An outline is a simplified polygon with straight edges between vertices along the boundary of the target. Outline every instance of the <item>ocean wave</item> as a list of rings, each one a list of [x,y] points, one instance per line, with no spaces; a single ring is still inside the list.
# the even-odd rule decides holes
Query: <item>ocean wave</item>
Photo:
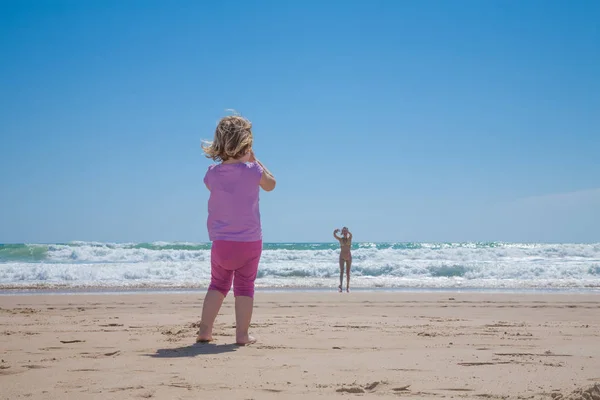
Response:
[[[481,287],[497,288],[546,287],[600,287],[600,244],[522,244],[500,243],[355,243],[353,252],[352,281],[354,286],[375,287]],[[73,242],[64,244],[32,244],[0,245],[0,287],[24,287],[40,285],[129,287],[136,286],[179,287],[206,286],[210,278],[210,244],[156,242],[152,243],[120,243]],[[331,243],[297,243],[275,244],[265,243],[257,280],[257,286],[298,287],[337,285],[339,246]]]
[[[43,260],[47,257],[48,245],[39,245],[35,244],[31,245],[23,244],[0,244],[0,263],[4,262],[19,261],[29,261],[34,262]]]

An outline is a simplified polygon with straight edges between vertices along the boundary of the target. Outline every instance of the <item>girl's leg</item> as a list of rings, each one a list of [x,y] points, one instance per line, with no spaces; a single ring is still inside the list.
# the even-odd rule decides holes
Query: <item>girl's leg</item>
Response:
[[[253,297],[245,296],[236,296],[235,300],[236,328],[236,344],[241,345],[247,345],[256,342],[255,338],[249,334],[249,329],[253,311]]]
[[[255,288],[255,284],[262,248],[262,241],[245,244],[239,247],[245,261],[243,265],[234,271],[234,288],[235,302],[236,324],[236,343],[239,345],[245,345],[253,343],[257,340],[249,334],[249,329],[252,317],[253,309],[253,301]]]
[[[212,333],[214,322],[219,312],[224,299],[230,290],[233,278],[233,271],[224,269],[219,263],[220,258],[219,255],[222,244],[219,242],[213,242],[211,253],[211,282],[204,300],[201,320],[197,339],[196,342],[205,342],[213,340]]]
[[[207,342],[213,340],[212,335],[213,326],[225,296],[224,294],[217,290],[208,290],[204,300],[201,320],[197,340],[197,342]]]
[[[346,291],[349,292],[350,276],[350,272],[352,261],[351,259],[346,261],[346,275],[347,283],[346,287],[347,287]]]
[[[344,261],[342,257],[340,256],[339,262],[340,274],[340,284],[338,287],[340,294],[342,291],[343,280],[344,268]]]

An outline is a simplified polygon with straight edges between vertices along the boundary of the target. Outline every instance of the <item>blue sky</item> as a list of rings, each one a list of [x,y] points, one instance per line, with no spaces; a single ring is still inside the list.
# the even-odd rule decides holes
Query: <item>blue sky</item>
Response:
[[[261,197],[265,241],[330,241],[333,228],[348,225],[358,241],[501,241],[600,242],[600,3],[595,1],[392,1],[223,1],[219,2],[91,1],[4,1],[0,3],[0,169],[0,242],[129,241],[206,241],[206,192],[201,180],[210,162],[201,155],[200,140],[211,138],[217,121],[232,107],[253,121],[256,154],[278,177],[278,189]]]

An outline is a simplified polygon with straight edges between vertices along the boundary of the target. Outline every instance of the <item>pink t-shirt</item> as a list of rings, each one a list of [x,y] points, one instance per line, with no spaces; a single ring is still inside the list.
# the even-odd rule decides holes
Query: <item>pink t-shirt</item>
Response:
[[[262,167],[257,163],[233,163],[231,164],[219,164],[210,166],[204,178],[204,183],[210,188],[210,195],[208,203],[208,212],[207,225],[210,241],[221,240],[247,242],[262,240],[262,233],[259,206],[259,186],[263,171]]]

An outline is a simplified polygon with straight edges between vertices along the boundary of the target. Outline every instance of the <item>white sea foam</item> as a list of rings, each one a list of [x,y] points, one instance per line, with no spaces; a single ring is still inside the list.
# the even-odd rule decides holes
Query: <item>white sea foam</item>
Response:
[[[492,243],[440,244],[415,243],[385,244],[363,243],[355,246],[353,253],[352,282],[354,287],[477,288],[600,288],[600,244],[514,244]],[[116,287],[205,287],[210,279],[210,246],[206,244],[180,243],[114,244],[76,242],[68,244],[38,245],[15,245],[0,247],[0,286],[7,287],[56,286],[78,287],[85,286]],[[340,250],[331,244],[266,244],[261,260],[257,282],[257,287],[337,287],[339,272],[337,262]]]

